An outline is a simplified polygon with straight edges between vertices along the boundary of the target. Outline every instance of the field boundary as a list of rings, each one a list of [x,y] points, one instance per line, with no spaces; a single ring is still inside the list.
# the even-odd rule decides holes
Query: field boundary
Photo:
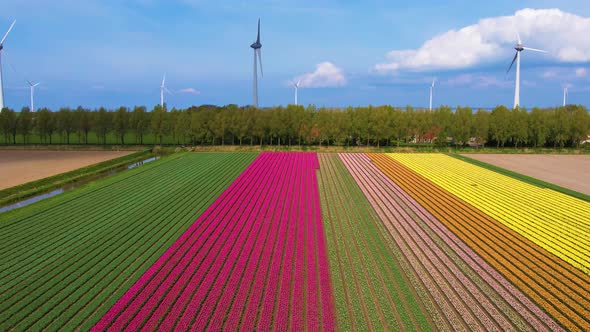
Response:
[[[33,196],[61,188],[69,184],[86,181],[112,170],[124,167],[139,161],[149,158],[153,154],[149,149],[124,156],[101,162],[67,172],[58,174],[12,187],[0,190],[0,206],[4,206]]]
[[[549,189],[583,200],[583,201],[590,202],[590,196],[576,191],[529,176],[516,172],[491,164],[468,157],[454,153],[450,153],[446,155],[460,160],[495,172],[532,185],[540,188]]]

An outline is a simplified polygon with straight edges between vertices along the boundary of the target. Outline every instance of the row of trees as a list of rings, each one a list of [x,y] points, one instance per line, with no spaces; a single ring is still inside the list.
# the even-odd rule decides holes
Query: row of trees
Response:
[[[31,113],[27,107],[18,112],[5,108],[0,113],[0,128],[5,144],[15,144],[19,135],[22,143],[31,143],[31,139],[36,134],[40,143],[52,144],[56,135],[64,142],[69,144],[74,134],[77,142],[107,144],[107,135],[115,135],[118,144],[159,144],[166,142],[177,144],[195,144],[222,145],[226,144],[311,145],[371,145],[375,146],[426,143],[441,145],[453,144],[460,145],[472,144],[498,146],[530,147],[557,146],[577,146],[586,139],[590,131],[590,115],[585,107],[576,105],[547,109],[509,109],[501,105],[490,111],[459,107],[454,110],[448,107],[441,107],[432,111],[395,108],[390,106],[345,108],[341,109],[293,106],[263,109],[241,108],[235,105],[220,107],[205,105],[181,110],[173,109],[169,112],[158,105],[148,112],[145,107],[89,110],[79,107],[75,109],[63,108],[54,112],[46,108]]]

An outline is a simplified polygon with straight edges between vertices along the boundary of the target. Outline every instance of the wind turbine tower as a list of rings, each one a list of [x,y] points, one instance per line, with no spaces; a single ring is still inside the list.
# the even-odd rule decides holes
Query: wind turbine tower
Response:
[[[261,57],[261,49],[262,45],[260,41],[260,17],[258,20],[258,29],[257,40],[249,46],[253,49],[254,53],[253,77],[253,106],[258,108],[258,90],[257,65],[257,61],[259,62],[260,66],[261,77],[263,77],[263,73]]]
[[[31,112],[35,112],[34,103],[34,88],[40,84],[40,82],[36,83],[32,83],[32,82],[27,80],[28,85],[29,83],[30,91],[30,103],[31,107],[30,110]]]
[[[4,94],[2,78],[2,65],[1,61],[3,46],[4,48],[4,43],[8,35],[12,29],[16,22],[16,20],[15,19],[3,37],[0,42],[0,110],[4,108]]]
[[[163,109],[164,107],[164,92],[171,93],[166,87],[165,84],[166,74],[164,74],[160,88],[160,104]]]
[[[292,84],[295,90],[295,106],[299,105],[298,104],[298,89],[300,85],[300,80],[296,83],[292,82]]]
[[[514,108],[519,107],[520,103],[520,64],[521,52],[524,50],[535,51],[533,52],[547,53],[547,51],[526,47],[523,44],[519,34],[517,36],[518,44],[513,48],[517,51],[509,67],[507,72],[509,72],[515,62],[516,62],[516,74],[515,87],[514,104]]]
[[[564,87],[563,98],[563,106],[565,107],[566,105],[568,93],[568,88],[566,87]]]
[[[430,97],[429,110],[432,111],[433,92],[435,85],[435,80],[434,78],[430,87]]]

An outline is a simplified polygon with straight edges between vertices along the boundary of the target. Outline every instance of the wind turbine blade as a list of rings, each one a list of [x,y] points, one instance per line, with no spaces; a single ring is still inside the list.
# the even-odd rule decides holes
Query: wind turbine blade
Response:
[[[166,74],[164,73],[162,82],[161,86],[164,87],[165,86],[165,82]]]
[[[256,49],[256,53],[257,53],[260,66],[261,77],[263,77],[263,69],[261,57],[261,49]]]
[[[258,30],[257,39],[257,43],[260,43],[260,17],[258,20]]]
[[[41,82],[39,82],[33,85],[33,87],[35,87],[39,85],[40,85]]]
[[[10,32],[15,24],[16,22],[16,20],[13,21],[13,22],[6,33],[5,34],[1,41],[0,40],[0,45],[2,45]]]
[[[527,47],[523,47],[524,50],[532,51],[537,52],[544,53],[548,53],[548,51],[532,48]]]
[[[520,36],[518,32],[515,34],[517,34],[517,38],[518,44],[522,44],[522,41]]]
[[[164,87],[164,91],[168,93],[169,94],[173,94],[173,92],[171,92],[168,88]]]
[[[516,60],[518,55],[518,51],[517,51],[507,71],[507,73],[510,72],[511,69],[513,65]]]
[[[27,80],[25,81],[31,86],[33,86],[33,83],[31,81]]]
[[[298,88],[300,85],[301,80],[298,80],[297,85]]]

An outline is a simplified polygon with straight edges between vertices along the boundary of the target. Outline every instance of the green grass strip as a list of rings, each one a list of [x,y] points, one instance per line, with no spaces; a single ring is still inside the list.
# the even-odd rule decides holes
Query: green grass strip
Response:
[[[541,188],[553,190],[588,202],[590,202],[590,196],[570,189],[566,188],[532,177],[506,169],[462,155],[452,153],[447,155],[469,163],[507,176],[524,182]]]
[[[149,158],[153,155],[150,150],[146,150],[84,167],[68,172],[59,174],[5,189],[0,190],[0,206],[6,205],[40,194],[64,187],[66,185],[78,182],[83,182],[92,178],[108,172],[114,169],[118,169]]]

